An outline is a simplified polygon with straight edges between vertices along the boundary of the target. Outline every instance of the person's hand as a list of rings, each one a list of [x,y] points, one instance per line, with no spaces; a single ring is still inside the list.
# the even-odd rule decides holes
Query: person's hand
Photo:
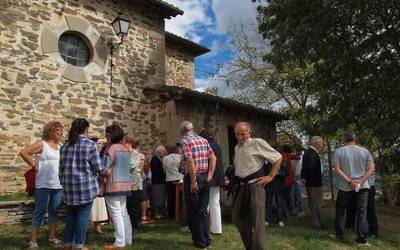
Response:
[[[274,178],[268,175],[267,176],[259,177],[256,182],[257,185],[264,186],[269,183],[270,183],[273,179]]]
[[[301,186],[305,186],[306,181],[303,177],[303,179],[301,179]]]
[[[213,176],[209,175],[207,177],[207,182],[210,183],[211,183]]]
[[[38,172],[39,165],[38,164],[36,161],[33,161],[33,164],[30,166],[36,171],[34,172]]]
[[[198,186],[197,181],[195,181],[191,183],[190,188],[191,193],[195,193],[199,192],[199,190]]]
[[[358,185],[360,185],[360,182],[357,180],[352,180],[350,184],[350,187],[354,189],[358,188]]]

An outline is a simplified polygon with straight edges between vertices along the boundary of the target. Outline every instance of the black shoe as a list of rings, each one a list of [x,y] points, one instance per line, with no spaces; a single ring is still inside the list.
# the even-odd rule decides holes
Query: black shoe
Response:
[[[204,246],[196,243],[193,243],[194,247],[198,249],[207,249],[207,248],[209,245]]]
[[[343,237],[339,237],[335,234],[329,234],[329,238],[332,240],[337,241],[344,241],[344,238]]]
[[[317,226],[312,227],[316,230],[321,231],[326,229],[324,225],[322,224],[321,224]]]

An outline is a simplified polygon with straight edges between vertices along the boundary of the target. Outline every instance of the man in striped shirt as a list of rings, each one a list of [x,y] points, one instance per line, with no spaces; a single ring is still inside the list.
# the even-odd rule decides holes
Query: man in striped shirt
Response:
[[[193,124],[189,121],[183,121],[180,126],[181,135],[183,136],[180,143],[182,148],[182,159],[185,163],[184,191],[188,222],[190,230],[191,230],[193,243],[195,247],[203,249],[207,247],[211,244],[211,240],[209,236],[208,217],[207,209],[209,200],[209,184],[212,178],[215,168],[216,158],[207,140],[193,133]]]

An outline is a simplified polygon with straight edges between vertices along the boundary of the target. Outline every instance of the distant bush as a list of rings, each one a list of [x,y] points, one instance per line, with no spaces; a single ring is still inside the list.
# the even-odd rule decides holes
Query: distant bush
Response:
[[[386,194],[387,202],[392,206],[400,206],[400,173],[393,173],[391,174],[387,174],[382,180],[382,186],[383,192],[387,193]]]

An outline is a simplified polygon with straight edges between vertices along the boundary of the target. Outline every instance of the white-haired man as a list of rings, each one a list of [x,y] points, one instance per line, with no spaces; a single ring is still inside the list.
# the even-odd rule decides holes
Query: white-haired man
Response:
[[[249,122],[238,122],[235,126],[235,133],[238,143],[235,148],[235,156],[234,160],[235,172],[235,178],[238,183],[238,188],[234,199],[232,215],[233,221],[240,233],[243,244],[247,250],[260,250],[264,249],[265,241],[265,228],[264,224],[265,218],[265,214],[266,196],[264,186],[273,180],[278,173],[282,160],[281,154],[274,149],[266,142],[262,139],[258,138],[251,138],[251,127]],[[270,162],[273,166],[269,174],[265,173],[263,166],[266,161]]]
[[[193,133],[193,124],[189,121],[183,121],[180,125],[180,130],[182,137],[180,142],[182,150],[182,160],[185,164],[184,187],[184,193],[188,224],[191,231],[193,243],[195,247],[202,249],[206,248],[211,244],[211,240],[209,236],[208,215],[207,209],[209,201],[209,184],[212,179],[216,163],[216,158],[207,140]]]
[[[165,191],[166,175],[162,166],[162,160],[164,156],[168,153],[163,145],[159,145],[155,151],[155,155],[151,159],[150,163],[151,177],[152,190],[151,195],[151,203],[153,216],[157,219],[161,219],[163,217],[162,213],[162,209],[165,205]]]
[[[323,225],[321,219],[321,209],[323,196],[322,183],[322,174],[321,163],[320,159],[319,152],[323,147],[323,139],[319,136],[313,136],[311,139],[311,143],[310,147],[306,150],[303,156],[302,164],[301,177],[306,186],[309,204],[311,215],[312,224],[315,229],[319,230],[323,229]]]

